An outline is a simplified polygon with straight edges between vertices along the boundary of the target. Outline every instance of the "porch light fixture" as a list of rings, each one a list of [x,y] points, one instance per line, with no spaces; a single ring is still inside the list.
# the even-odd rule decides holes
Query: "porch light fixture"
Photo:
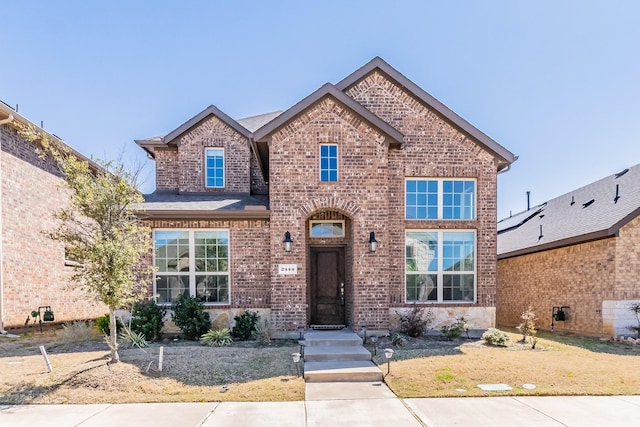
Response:
[[[387,360],[388,365],[388,369],[387,374],[389,374],[390,370],[390,361],[393,356],[394,352],[394,350],[390,348],[385,348],[384,351],[385,356]]]
[[[286,231],[285,234],[284,241],[283,239],[284,248],[285,252],[291,252],[292,248],[293,240],[291,239],[291,235],[289,231]]]
[[[368,245],[369,243],[369,250],[371,253],[375,253],[378,247],[378,242],[375,238],[375,233],[372,231],[371,230]]]

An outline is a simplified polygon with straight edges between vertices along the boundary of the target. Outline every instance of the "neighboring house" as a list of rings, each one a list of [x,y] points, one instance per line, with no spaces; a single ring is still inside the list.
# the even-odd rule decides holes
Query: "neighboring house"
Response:
[[[16,129],[16,124],[31,125],[39,131],[45,132],[0,101],[0,183],[1,187],[0,208],[0,227],[1,231],[0,252],[0,332],[4,332],[5,328],[23,327],[27,321],[31,325],[39,319],[31,316],[31,311],[38,311],[39,307],[51,306],[55,322],[95,318],[106,313],[106,308],[96,302],[70,281],[72,270],[69,260],[65,260],[64,244],[52,240],[46,235],[55,228],[54,213],[68,201],[68,194],[64,188],[64,182],[55,164],[49,159],[40,158],[36,152],[36,146],[20,137]],[[48,135],[58,142],[58,137]],[[44,308],[39,312],[43,318]]]
[[[520,315],[531,305],[538,317],[538,328],[560,330],[599,335],[632,335],[626,326],[637,326],[637,321],[628,308],[630,303],[640,301],[640,165],[637,165],[498,222],[498,280],[497,321],[499,325],[512,326],[520,324]],[[560,308],[564,314],[565,321],[551,318]]]
[[[345,325],[357,330],[388,330],[398,323],[397,313],[416,305],[432,310],[437,322],[450,322],[463,315],[478,330],[495,325],[496,266],[496,184],[498,172],[507,170],[516,157],[428,94],[382,60],[377,57],[335,85],[327,83],[286,111],[236,121],[212,105],[165,136],[136,141],[156,162],[156,191],[148,196],[139,213],[154,230],[156,279],[151,292],[162,305],[183,293],[200,297],[219,326],[227,326],[234,313],[244,309],[260,310],[280,333],[310,326],[329,328]]]

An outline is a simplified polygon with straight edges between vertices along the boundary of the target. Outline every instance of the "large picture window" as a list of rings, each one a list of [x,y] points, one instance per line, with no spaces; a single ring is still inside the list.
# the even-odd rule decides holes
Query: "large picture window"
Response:
[[[406,290],[406,302],[475,302],[476,253],[475,232],[471,231],[407,230],[405,238],[406,255],[405,260]]]
[[[442,179],[408,178],[405,182],[405,218],[409,220],[433,220],[440,219],[463,220],[475,220],[475,188],[476,184],[474,179]]]
[[[227,230],[155,230],[154,235],[154,264],[156,268],[154,293],[158,304],[170,303],[181,294],[195,296],[204,303],[229,303],[229,235]]]
[[[221,188],[225,187],[224,158],[224,148],[208,148],[205,151],[206,183],[206,187]]]
[[[334,144],[320,144],[320,182],[338,182],[338,146]]]

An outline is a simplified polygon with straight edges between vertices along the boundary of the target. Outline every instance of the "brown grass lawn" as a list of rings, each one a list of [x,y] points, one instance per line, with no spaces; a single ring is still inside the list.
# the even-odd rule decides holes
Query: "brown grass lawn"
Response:
[[[69,342],[54,332],[37,333],[17,339],[0,338],[0,403],[114,403],[182,401],[293,401],[304,399],[304,382],[298,378],[290,354],[298,350],[297,342],[275,342],[268,346],[258,346],[253,343],[243,343],[224,348],[208,347],[188,342],[172,342],[154,345],[142,351],[136,348],[120,349],[121,363],[108,365],[108,348],[100,338],[85,339],[81,342]],[[528,395],[595,395],[640,394],[640,347],[591,339],[541,335],[534,351],[528,344],[518,344],[519,335],[511,334],[511,341],[507,348],[487,346],[480,340],[464,339],[449,342],[436,338],[413,339],[404,347],[396,348],[391,364],[391,373],[385,377],[386,384],[400,397]],[[476,386],[485,383],[505,383],[514,388],[511,392],[485,392]],[[48,373],[38,345],[45,345],[54,369]],[[386,374],[386,362],[381,350],[374,359]],[[158,355],[161,344],[164,348],[163,372],[158,371]],[[378,344],[379,349],[390,345],[382,338]],[[535,384],[534,390],[523,389],[522,384]]]
[[[429,341],[421,348],[397,348],[391,363],[391,373],[384,378],[390,388],[400,397],[490,396],[503,395],[605,395],[640,394],[640,347],[586,338],[573,338],[541,333],[534,351],[528,344],[517,343],[521,335],[511,333],[508,347],[496,347],[487,345],[480,341],[453,342]],[[477,384],[488,384],[503,383],[513,387],[512,391],[494,392],[483,391]],[[386,362],[379,352],[375,360],[382,367]],[[536,388],[531,390],[521,387],[525,384],[533,384]]]

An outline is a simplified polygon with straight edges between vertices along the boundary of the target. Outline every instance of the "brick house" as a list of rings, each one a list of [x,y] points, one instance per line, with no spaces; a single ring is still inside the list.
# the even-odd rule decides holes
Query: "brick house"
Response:
[[[156,191],[148,196],[139,213],[154,230],[155,249],[151,257],[158,271],[151,292],[159,303],[167,303],[183,292],[200,297],[219,326],[225,326],[237,311],[249,308],[267,314],[277,331],[286,332],[313,325],[326,328],[343,324],[354,329],[389,330],[397,321],[397,313],[417,305],[432,310],[437,322],[448,322],[462,315],[478,329],[494,326],[496,286],[496,179],[517,157],[468,123],[378,57],[336,84],[326,84],[287,110],[236,121],[212,105],[165,136],[136,141],[156,162]]]
[[[628,308],[631,302],[640,302],[640,178],[640,164],[600,180],[500,221],[498,227],[497,324],[509,326],[518,325],[523,311],[531,304],[539,319],[539,328],[576,332],[595,335],[632,335],[626,326],[637,326],[637,321]],[[552,316],[558,310],[562,310],[564,321]]]
[[[40,131],[45,132],[0,101],[0,184],[1,188],[0,209],[1,214],[0,267],[0,333],[7,328],[23,327],[26,321],[32,324],[38,320],[30,316],[31,311],[38,311],[40,306],[51,306],[56,323],[81,319],[93,319],[105,313],[107,309],[93,300],[70,281],[72,270],[71,263],[65,260],[64,245],[47,237],[46,233],[52,231],[55,225],[53,213],[67,202],[68,195],[63,187],[64,183],[56,166],[50,159],[42,159],[36,153],[36,147],[18,135],[15,125],[19,123],[32,126]],[[49,135],[53,139],[60,141],[56,136]]]

